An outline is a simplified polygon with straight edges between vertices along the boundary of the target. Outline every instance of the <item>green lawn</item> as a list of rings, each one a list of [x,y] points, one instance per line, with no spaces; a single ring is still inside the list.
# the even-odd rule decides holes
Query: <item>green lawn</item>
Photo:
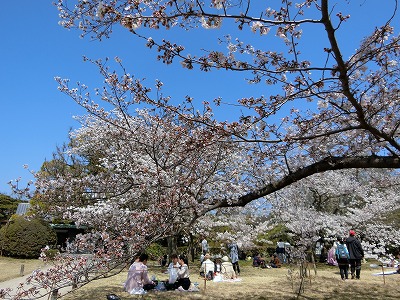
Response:
[[[21,276],[21,267],[22,265],[24,270],[23,275],[29,274],[33,271],[44,266],[43,260],[35,259],[17,259],[8,257],[4,257],[0,256],[0,282],[4,281]]]

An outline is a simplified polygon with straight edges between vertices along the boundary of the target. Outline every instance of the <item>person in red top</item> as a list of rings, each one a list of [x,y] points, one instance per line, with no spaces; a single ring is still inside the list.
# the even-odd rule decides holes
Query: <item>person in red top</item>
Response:
[[[362,248],[362,246],[360,242],[355,236],[356,234],[354,230],[350,230],[349,232],[349,236],[346,240],[347,249],[348,249],[350,257],[349,261],[350,263],[351,275],[351,279],[360,279],[361,267],[361,260],[362,260],[364,256],[364,252]]]
[[[270,266],[273,268],[280,268],[281,266],[281,262],[278,256],[276,255],[278,254],[273,254],[272,258],[271,256]]]

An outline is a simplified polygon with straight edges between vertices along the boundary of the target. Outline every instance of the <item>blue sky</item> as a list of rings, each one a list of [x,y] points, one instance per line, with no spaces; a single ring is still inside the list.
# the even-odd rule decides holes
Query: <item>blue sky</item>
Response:
[[[44,161],[51,158],[52,152],[67,139],[68,130],[78,125],[73,119],[73,115],[81,115],[85,112],[70,99],[58,91],[54,76],[70,78],[72,82],[80,81],[92,88],[100,86],[101,82],[95,67],[82,61],[83,54],[93,59],[120,56],[125,63],[130,73],[135,74],[140,78],[145,78],[150,85],[154,83],[155,79],[159,79],[165,83],[165,92],[180,100],[186,95],[193,95],[198,101],[209,100],[218,96],[234,99],[254,94],[258,95],[266,93],[265,86],[251,86],[245,83],[242,74],[233,75],[224,71],[207,73],[183,70],[179,64],[166,66],[156,60],[156,53],[146,49],[143,44],[126,33],[118,31],[108,40],[102,42],[92,41],[88,38],[80,39],[78,31],[68,31],[58,25],[58,13],[51,0],[21,0],[17,1],[3,1],[0,13],[0,28],[1,40],[0,53],[1,61],[0,84],[0,100],[2,115],[0,119],[0,138],[2,142],[0,160],[0,193],[11,194],[7,182],[21,176],[24,182],[32,178],[27,171],[22,168],[25,163],[30,169],[38,170]],[[389,1],[380,2],[380,11],[376,9],[374,0],[352,0],[355,9],[351,11],[354,21],[369,20],[362,23],[353,23],[347,34],[340,37],[346,47],[345,51],[349,53],[357,47],[357,41],[376,25],[375,21],[389,16],[393,3]],[[190,41],[191,46],[202,45],[206,47],[209,40],[222,34],[217,31],[197,31],[193,33],[179,33],[180,37]],[[306,51],[312,51],[314,45],[310,44]],[[221,118],[230,118],[228,114]],[[154,35],[161,34],[155,31]]]
[[[156,60],[156,54],[146,50],[143,42],[138,43],[129,34],[118,32],[111,39],[101,42],[93,41],[88,38],[80,39],[78,31],[64,29],[58,25],[58,11],[52,4],[52,0],[21,0],[19,1],[5,1],[0,12],[0,32],[2,41],[0,49],[1,64],[0,81],[0,101],[3,114],[0,120],[0,138],[2,142],[0,161],[0,193],[11,194],[7,182],[22,176],[22,183],[33,178],[23,166],[28,165],[29,169],[37,171],[45,160],[51,159],[53,151],[67,139],[69,128],[79,126],[72,118],[76,115],[81,115],[85,113],[75,102],[59,92],[54,77],[71,78],[71,83],[81,81],[93,88],[101,85],[96,68],[88,63],[84,63],[82,58],[83,54],[93,59],[120,56],[131,72],[141,78],[145,78],[149,84],[153,84],[155,79],[174,78],[174,84],[169,87],[169,92],[173,91],[177,99],[193,92],[204,92],[204,74],[191,72],[191,77],[187,76],[179,64],[166,66]],[[219,81],[211,80],[208,85],[208,93],[219,88]],[[182,89],[185,80],[194,83],[198,81],[202,84],[193,84],[191,89]],[[244,84],[241,78],[239,83]]]

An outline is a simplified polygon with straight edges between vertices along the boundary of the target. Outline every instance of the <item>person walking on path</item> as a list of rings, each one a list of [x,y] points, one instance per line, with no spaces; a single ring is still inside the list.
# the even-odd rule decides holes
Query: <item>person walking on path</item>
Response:
[[[346,240],[346,242],[347,248],[349,252],[350,260],[349,258],[351,273],[351,279],[360,279],[361,267],[361,260],[362,260],[364,256],[364,252],[362,246],[360,242],[355,236],[356,234],[354,230],[350,230],[349,232],[349,236]]]
[[[339,242],[335,250],[335,254],[338,267],[339,267],[341,278],[343,280],[347,280],[348,278],[349,260],[350,256],[346,246],[344,242],[344,238],[338,237],[338,242]]]

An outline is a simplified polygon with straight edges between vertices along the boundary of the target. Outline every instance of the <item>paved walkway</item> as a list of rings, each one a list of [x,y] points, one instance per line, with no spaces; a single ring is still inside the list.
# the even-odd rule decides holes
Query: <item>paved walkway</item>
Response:
[[[26,276],[19,277],[12,279],[6,281],[0,282],[0,289],[10,288],[14,290],[16,289],[21,282],[24,282],[29,275],[24,275]]]
[[[26,275],[12,279],[6,281],[0,282],[0,289],[12,288],[11,289],[13,290],[10,292],[11,296],[15,295],[17,289],[20,284],[25,282],[27,278],[28,277],[32,274],[31,273]],[[70,288],[72,287],[68,287],[61,289],[60,293],[64,294],[72,289]],[[49,297],[50,296],[46,295],[39,298],[34,298],[37,299],[49,299]],[[48,268],[46,267],[40,269],[43,271],[44,271]],[[9,298],[4,298],[7,299],[11,299]]]

